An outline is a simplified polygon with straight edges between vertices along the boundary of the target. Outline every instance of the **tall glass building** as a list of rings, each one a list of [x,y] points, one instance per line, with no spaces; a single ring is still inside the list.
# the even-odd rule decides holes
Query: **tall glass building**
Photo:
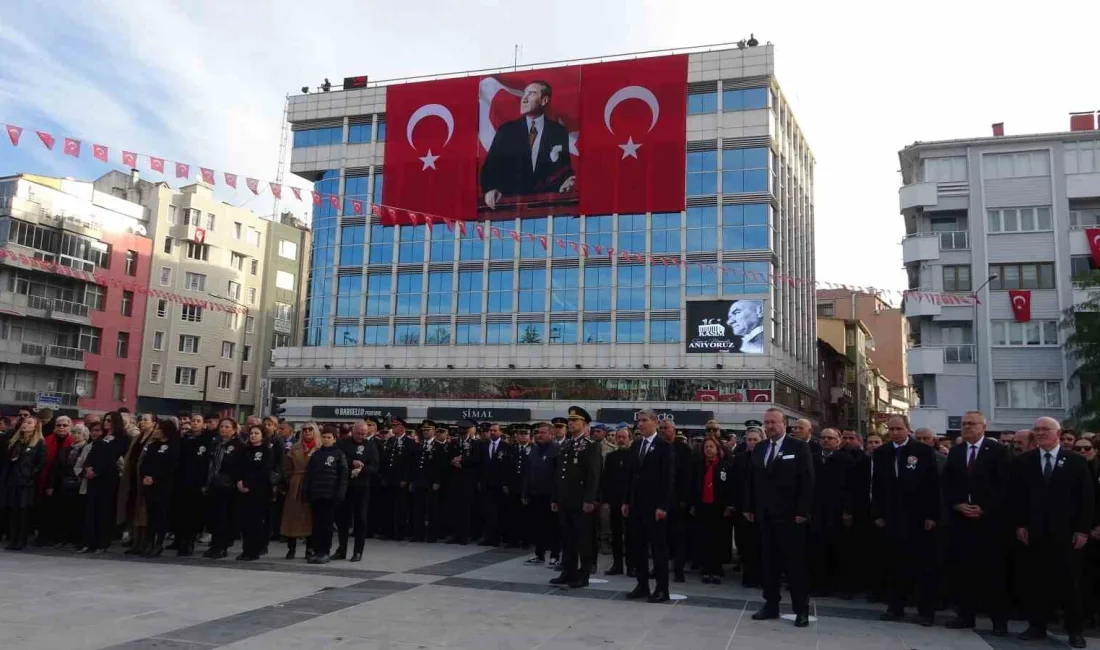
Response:
[[[344,198],[315,205],[302,346],[275,349],[271,394],[284,397],[290,418],[351,419],[374,412],[453,421],[466,415],[505,422],[550,418],[579,403],[603,421],[626,421],[640,407],[661,408],[685,428],[698,428],[711,417],[734,429],[776,404],[794,417],[814,417],[819,411],[815,374],[813,157],[773,74],[773,46],[690,53],[687,85],[686,210],[669,213],[535,216],[503,221],[467,222],[465,232],[445,225],[385,226],[367,210],[356,216],[352,201],[385,204],[386,84],[290,97],[289,118],[293,129],[292,172],[313,180],[317,192]],[[699,324],[686,321],[692,303],[721,305],[724,322],[729,301],[747,301],[759,309],[760,347],[740,353],[688,351]],[[641,258],[593,254],[610,248],[641,254]],[[776,275],[805,282],[773,281]]]

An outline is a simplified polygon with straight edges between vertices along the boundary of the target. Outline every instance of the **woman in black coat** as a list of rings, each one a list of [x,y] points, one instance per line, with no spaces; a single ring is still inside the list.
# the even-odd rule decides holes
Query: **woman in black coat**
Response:
[[[152,545],[144,556],[151,557],[159,557],[163,552],[164,541],[168,530],[170,505],[173,492],[173,487],[179,461],[179,432],[175,421],[165,419],[156,423],[152,432],[142,448],[137,464],[137,473],[139,477],[146,514],[147,532],[151,537]]]
[[[703,582],[717,584],[721,583],[720,572],[725,553],[722,547],[728,536],[727,530],[732,524],[733,509],[732,504],[734,478],[732,465],[722,457],[718,441],[712,437],[703,441],[702,456],[693,458],[691,493],[692,512],[699,526],[699,540],[700,566]]]
[[[271,447],[265,442],[263,428],[254,425],[249,431],[248,443],[239,456],[233,466],[237,503],[236,511],[242,538],[242,552],[236,559],[242,561],[250,561],[258,559],[268,540],[267,528],[266,524],[270,506],[272,487],[272,476],[274,457]]]
[[[329,563],[335,513],[338,504],[343,501],[347,488],[349,473],[348,461],[343,453],[333,445],[336,439],[335,432],[326,427],[321,436],[321,447],[315,451],[309,459],[303,489],[303,497],[311,504],[313,531],[313,548],[316,556],[308,562],[315,564],[324,564]]]
[[[84,546],[76,552],[104,554],[114,537],[117,496],[120,480],[120,461],[128,449],[129,440],[104,429],[103,423],[96,422],[89,425],[90,448],[83,466],[83,470],[86,487],[84,530]]]
[[[60,453],[52,468],[49,484],[54,491],[56,512],[52,513],[59,523],[57,543],[54,548],[60,548],[71,545],[80,546],[85,496],[81,493],[82,473],[79,469],[82,465],[84,458],[90,450],[86,428],[82,425],[73,425],[71,435],[72,444]]]
[[[26,545],[30,532],[30,513],[34,503],[39,477],[45,463],[46,449],[39,421],[34,416],[28,416],[22,420],[18,429],[13,433],[8,446],[6,458],[3,469],[5,502],[9,516],[9,543],[6,550],[22,550]]]

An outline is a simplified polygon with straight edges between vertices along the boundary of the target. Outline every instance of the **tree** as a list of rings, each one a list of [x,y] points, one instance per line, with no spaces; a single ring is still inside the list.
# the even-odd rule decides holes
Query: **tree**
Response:
[[[1075,289],[1088,292],[1085,302],[1075,304],[1064,311],[1060,327],[1068,332],[1065,345],[1067,357],[1077,366],[1070,375],[1071,386],[1080,387],[1081,401],[1069,414],[1075,428],[1088,430],[1100,427],[1100,271],[1094,270],[1085,275],[1080,275],[1074,278]]]
[[[523,344],[538,344],[542,342],[540,329],[533,325],[528,325],[523,332],[518,343]]]

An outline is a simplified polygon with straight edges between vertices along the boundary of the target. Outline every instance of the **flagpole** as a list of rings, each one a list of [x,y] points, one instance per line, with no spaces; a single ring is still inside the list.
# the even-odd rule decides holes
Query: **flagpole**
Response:
[[[998,278],[997,274],[993,273],[988,276],[985,282],[981,285],[973,293],[974,299],[974,329],[976,376],[976,401],[975,408],[980,411],[981,409],[981,388],[982,384],[980,338],[980,326],[978,312],[980,300],[979,299],[979,293],[984,288],[993,280]],[[991,401],[989,422],[992,423],[994,420],[995,403]]]

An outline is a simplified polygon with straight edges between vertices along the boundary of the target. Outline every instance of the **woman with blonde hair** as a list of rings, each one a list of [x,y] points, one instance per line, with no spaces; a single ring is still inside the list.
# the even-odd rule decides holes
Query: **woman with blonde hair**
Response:
[[[3,466],[4,488],[3,494],[9,517],[9,544],[7,550],[22,550],[26,545],[30,532],[30,513],[34,504],[39,476],[45,463],[46,449],[39,420],[33,416],[23,418],[18,429],[13,433],[8,444],[7,455]]]
[[[314,422],[308,422],[301,428],[301,438],[284,457],[283,463],[284,475],[288,483],[287,491],[280,528],[281,535],[287,538],[288,550],[285,559],[295,559],[298,538],[306,538],[306,560],[313,559],[312,534],[313,524],[310,506],[303,493],[303,489],[310,457],[319,446],[319,426]]]

